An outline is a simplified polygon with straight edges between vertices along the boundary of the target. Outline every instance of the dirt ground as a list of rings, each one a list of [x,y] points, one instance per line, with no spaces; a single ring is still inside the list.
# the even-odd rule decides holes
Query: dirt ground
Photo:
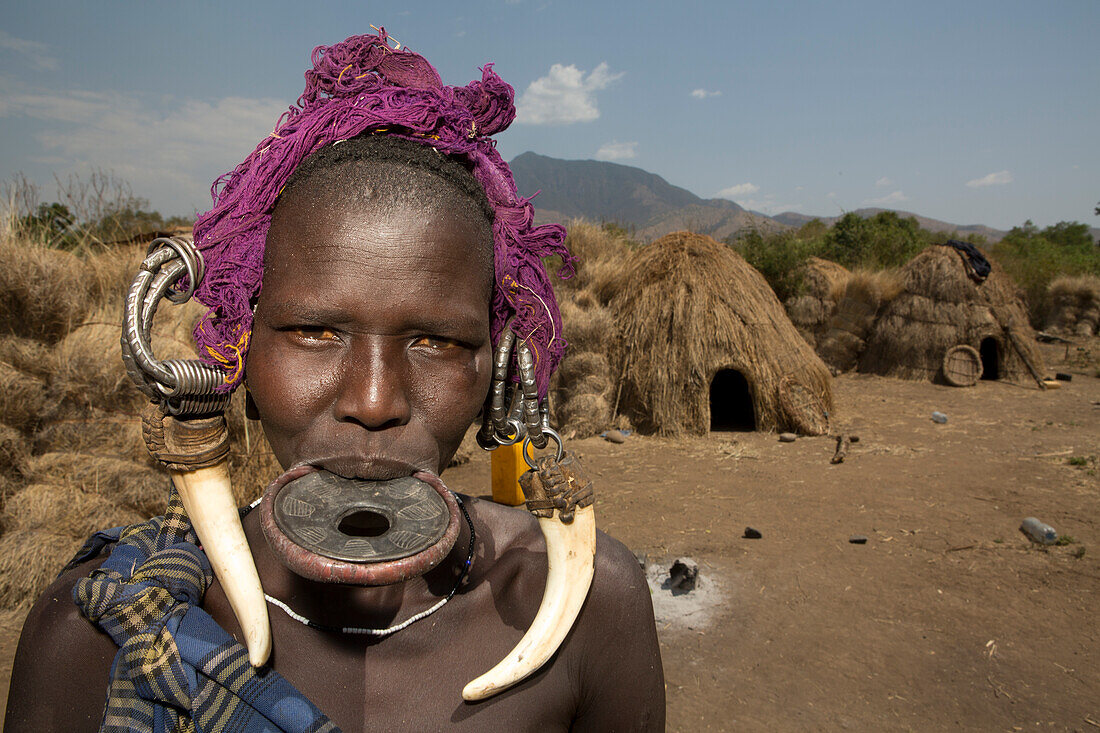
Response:
[[[837,379],[834,430],[859,437],[842,465],[829,465],[836,443],[827,436],[780,443],[775,435],[733,432],[682,440],[632,436],[621,446],[597,438],[572,442],[597,482],[598,524],[647,560],[656,585],[675,557],[688,556],[699,562],[701,579],[696,592],[674,597],[654,587],[667,690],[669,731],[718,731],[759,727],[771,730],[1100,730],[1100,465],[1100,385],[1096,365],[1060,366],[1065,347],[1046,346],[1049,371],[1071,371],[1073,380],[1054,392],[990,381],[965,389],[849,374]],[[456,490],[483,496],[489,484],[489,458],[478,454],[471,463],[448,471],[444,479]],[[1053,525],[1070,542],[1045,549],[1029,542],[1017,528],[1030,515]],[[19,620],[13,619],[0,634],[0,689],[6,691]],[[937,409],[949,417],[945,425],[930,419]],[[743,538],[746,526],[760,531],[760,539]],[[850,544],[853,534],[866,536],[866,544]]]

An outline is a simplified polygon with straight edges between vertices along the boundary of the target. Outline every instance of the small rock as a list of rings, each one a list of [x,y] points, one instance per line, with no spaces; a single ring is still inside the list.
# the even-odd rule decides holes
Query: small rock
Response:
[[[675,560],[669,572],[670,576],[669,583],[670,588],[677,589],[683,592],[694,590],[698,575],[698,564],[690,558],[683,557]]]
[[[743,537],[747,539],[758,539],[762,538],[762,533],[759,531],[751,527],[746,527],[744,531]]]
[[[865,544],[868,542],[868,538],[863,535],[853,535],[849,537],[849,543],[854,544]]]
[[[851,443],[858,443],[860,440],[859,436],[855,435],[850,435],[849,439]]]
[[[939,424],[945,424],[947,421],[947,415],[943,413],[938,411],[934,411],[931,416],[933,421]]]
[[[639,553],[635,552],[634,555],[640,566],[643,570],[646,569],[648,561],[648,557],[646,553]]]
[[[625,436],[621,431],[616,429],[617,430],[609,430],[602,434],[605,440],[617,444],[621,444],[625,442]]]
[[[778,438],[780,442],[784,442],[788,443],[793,442],[797,439],[797,435],[794,433],[787,432],[779,434]]]
[[[1055,380],[1061,381],[1068,382],[1072,381],[1072,375],[1067,373],[1059,373],[1061,372],[1055,374]]]

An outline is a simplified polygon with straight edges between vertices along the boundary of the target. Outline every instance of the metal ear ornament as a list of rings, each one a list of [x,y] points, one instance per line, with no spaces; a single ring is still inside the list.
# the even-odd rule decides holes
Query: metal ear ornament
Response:
[[[565,449],[560,435],[549,426],[549,403],[538,399],[533,352],[523,340],[518,343],[508,324],[494,352],[493,379],[477,442],[486,450],[522,442],[523,455],[530,469],[520,479],[528,510],[535,515],[547,546],[548,573],[540,606],[530,627],[512,651],[499,664],[464,687],[463,698],[471,702],[485,699],[511,687],[538,671],[556,652],[574,625],[589,591],[593,577],[596,535],[592,483],[573,454]],[[533,459],[531,450],[546,448],[553,440],[554,452]],[[510,367],[514,366],[519,380],[511,380]]]
[[[188,237],[154,239],[127,295],[121,344],[124,364],[135,385],[152,400],[143,415],[143,434],[150,453],[167,469],[205,551],[243,631],[251,665],[263,666],[271,652],[271,636],[264,593],[241,524],[228,473],[229,438],[224,412],[231,395],[214,391],[224,381],[221,371],[197,360],[157,360],[151,349],[152,323],[161,300],[181,304],[189,300],[204,275],[203,259]],[[177,287],[186,276],[187,289]]]

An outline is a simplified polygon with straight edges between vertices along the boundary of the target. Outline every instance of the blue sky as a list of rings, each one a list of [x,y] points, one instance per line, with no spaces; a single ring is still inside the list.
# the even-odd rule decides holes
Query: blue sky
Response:
[[[499,151],[509,159],[527,150],[565,159],[604,159],[644,168],[703,197],[723,196],[768,214],[787,210],[826,215],[867,206],[898,208],[961,224],[981,223],[1006,229],[1029,218],[1042,226],[1066,219],[1100,224],[1092,212],[1100,196],[1100,2],[839,2],[835,3],[623,2],[540,0],[469,0],[465,2],[99,2],[67,0],[7,1],[0,11],[0,181],[22,172],[52,193],[52,179],[97,168],[112,170],[163,213],[190,213],[207,207],[212,179],[235,166],[271,128],[278,115],[299,95],[312,48],[383,24],[397,40],[430,58],[448,84],[466,84],[489,61],[516,88],[520,119],[499,138]]]

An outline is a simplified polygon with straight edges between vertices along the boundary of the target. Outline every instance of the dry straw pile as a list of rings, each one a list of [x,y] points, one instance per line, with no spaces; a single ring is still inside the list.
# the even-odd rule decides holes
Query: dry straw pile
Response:
[[[758,430],[801,429],[800,415],[790,414],[789,401],[781,399],[781,386],[801,386],[799,391],[813,396],[822,410],[832,408],[830,377],[826,367],[797,332],[764,277],[731,249],[703,235],[678,231],[634,252],[621,277],[624,284],[609,304],[619,332],[612,368],[623,384],[620,407],[639,428],[667,435],[686,433],[706,434],[711,424],[710,385],[719,370],[736,370],[748,384]]]
[[[0,238],[0,256],[6,264],[0,271],[0,572],[0,609],[25,609],[93,531],[143,520],[164,511],[170,481],[145,452],[138,415],[146,401],[126,376],[119,353],[122,298],[144,254],[144,244],[79,256],[35,245],[6,234]],[[244,420],[241,400],[235,399],[229,417],[233,446],[231,470],[240,503],[250,501],[279,470],[259,427]],[[160,309],[153,331],[154,352],[161,358],[194,356],[189,331],[203,310],[196,303],[180,307],[167,304]]]
[[[901,271],[901,292],[883,307],[871,333],[859,364],[860,371],[907,379],[941,379],[944,356],[949,349],[958,345],[969,345],[988,359],[987,378],[992,366],[999,378],[1024,383],[1032,381],[1043,368],[1021,295],[1009,276],[994,262],[990,275],[980,284],[970,277],[962,254],[952,247],[933,245],[917,254]]]
[[[898,273],[892,270],[873,271],[859,270],[851,274],[843,286],[823,334],[818,340],[817,351],[834,372],[841,373],[855,368],[861,355],[866,347],[866,340],[883,306],[893,300],[901,291],[901,281]]]
[[[565,435],[581,438],[597,434],[613,426],[624,427],[625,423],[615,420],[613,413],[614,392],[609,357],[614,341],[614,323],[608,304],[618,289],[624,263],[630,257],[630,247],[623,237],[587,222],[574,222],[570,225],[567,243],[571,251],[580,261],[576,275],[568,281],[556,280],[555,294],[559,301],[568,347],[566,355],[552,382],[553,421]]]
[[[801,294],[789,298],[784,305],[788,315],[798,331],[811,346],[815,347],[824,335],[837,304],[843,295],[851,273],[841,265],[818,257],[810,257],[803,265],[803,288]]]
[[[1063,276],[1052,281],[1048,290],[1051,306],[1047,330],[1068,335],[1089,336],[1100,333],[1100,278],[1092,274],[1073,277]]]

